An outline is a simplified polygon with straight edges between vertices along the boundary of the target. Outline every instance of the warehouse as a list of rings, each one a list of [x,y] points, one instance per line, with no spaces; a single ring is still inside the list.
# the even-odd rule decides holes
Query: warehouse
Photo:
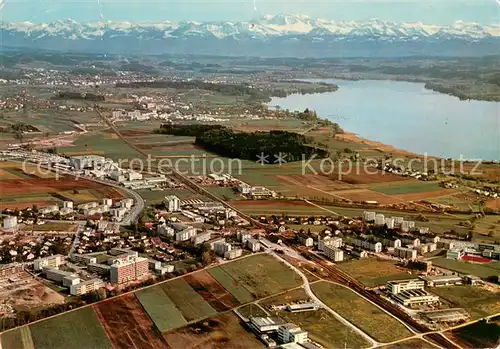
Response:
[[[425,281],[426,285],[426,286],[431,287],[448,286],[457,285],[461,285],[462,283],[462,278],[458,276],[452,275],[440,275],[438,276],[432,276],[422,277],[421,279]]]
[[[421,313],[421,316],[427,321],[431,323],[440,323],[447,322],[445,323],[454,322],[460,322],[468,320],[470,316],[464,309],[460,308],[454,308],[452,309],[446,309]]]
[[[387,289],[390,296],[396,301],[406,306],[410,307],[418,305],[429,304],[435,303],[439,301],[439,297],[434,295],[429,294],[424,288],[425,283],[421,280],[417,279],[409,279],[405,280],[391,281],[387,283]]]

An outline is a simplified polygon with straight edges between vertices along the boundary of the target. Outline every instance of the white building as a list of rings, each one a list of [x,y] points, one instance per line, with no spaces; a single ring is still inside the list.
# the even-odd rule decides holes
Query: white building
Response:
[[[363,220],[368,222],[376,220],[375,219],[376,213],[371,211],[364,211],[363,214]]]
[[[128,211],[127,209],[123,207],[118,207],[120,208],[114,208],[110,210],[111,215],[114,220],[117,221],[121,221]]]
[[[286,324],[282,325],[278,328],[278,338],[280,342],[284,344],[289,343],[306,343],[308,340],[308,333],[296,325],[291,323]]]
[[[414,228],[415,226],[415,222],[413,221],[403,221],[401,224],[401,229],[403,232],[407,232]]]
[[[41,258],[34,260],[34,267],[35,271],[39,271],[43,269],[45,267],[49,267],[56,268],[65,263],[65,260],[63,256],[59,255],[55,255],[53,256],[52,256]]]
[[[388,229],[394,229],[395,227],[395,222],[394,218],[385,218],[385,225],[386,225]]]
[[[202,232],[191,238],[192,243],[195,245],[201,244],[211,239],[211,232],[209,231],[205,231],[207,232]]]
[[[226,242],[217,242],[219,243],[214,244],[214,251],[219,255],[224,256],[226,252],[228,252],[232,250],[232,245]]]
[[[375,242],[366,240],[358,239],[354,239],[350,241],[353,245],[373,252],[378,253],[382,251],[382,243],[380,242]]]
[[[63,208],[67,208],[72,209],[74,208],[74,203],[71,201],[64,201],[63,204]]]
[[[102,205],[104,205],[110,207],[114,204],[113,203],[112,199],[108,198],[104,198],[102,201]]]
[[[252,238],[249,238],[246,242],[246,244],[247,248],[253,252],[257,252],[260,251],[261,247],[260,241],[256,239]]]
[[[404,259],[410,259],[412,260],[417,258],[417,250],[412,248],[396,247],[394,250],[394,255],[397,257]]]
[[[342,238],[338,237],[330,237],[328,236],[323,239],[318,240],[318,249],[323,252],[326,246],[334,248],[339,248],[342,246],[342,242],[343,244]]]
[[[241,256],[243,252],[243,250],[241,249],[231,249],[230,251],[226,251],[224,254],[224,258],[229,259],[229,260],[237,258]]]
[[[131,198],[125,198],[119,202],[119,206],[122,208],[124,208],[128,209],[128,210],[132,208],[134,204],[134,200]]]
[[[175,236],[175,240],[178,241],[185,241],[189,240],[194,237],[195,237],[197,233],[195,228],[191,226],[186,226],[183,230],[177,231],[176,230]]]
[[[327,257],[336,262],[337,262],[343,261],[344,255],[344,251],[338,248],[328,246],[324,246],[324,248],[323,252]]]
[[[176,212],[180,211],[180,200],[177,196],[173,195],[169,195],[171,196],[166,196],[164,200],[164,203],[168,212]]]
[[[381,226],[385,224],[385,216],[382,214],[376,214],[375,217],[375,225]]]
[[[70,164],[77,170],[92,169],[98,169],[102,167],[105,163],[106,161],[105,157],[93,155],[88,155],[84,156],[75,156],[70,158]]]
[[[104,281],[100,279],[96,278],[73,285],[70,286],[70,294],[73,295],[82,295],[91,292],[96,291],[100,288],[104,287],[105,285]]]
[[[158,226],[157,230],[160,235],[168,237],[173,237],[175,234],[175,232],[173,228],[169,226],[164,223]]]
[[[239,231],[237,234],[237,236],[238,240],[244,244],[251,238],[252,238],[252,235],[249,233],[245,231]]]
[[[17,228],[17,217],[13,216],[9,216],[4,218],[3,225],[4,229],[13,229]]]

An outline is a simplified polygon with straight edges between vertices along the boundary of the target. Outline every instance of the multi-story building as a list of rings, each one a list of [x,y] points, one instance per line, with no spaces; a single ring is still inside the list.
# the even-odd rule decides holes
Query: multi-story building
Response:
[[[425,286],[425,282],[423,280],[415,279],[406,279],[408,280],[389,281],[387,284],[387,289],[390,294],[395,295],[408,290],[422,289],[423,290]]]
[[[401,224],[401,229],[403,232],[407,232],[414,228],[415,228],[415,222],[413,221],[403,221]]]
[[[399,239],[392,239],[382,238],[378,238],[377,241],[381,242],[383,246],[396,248],[397,247],[401,247],[401,240]]]
[[[34,260],[34,267],[35,271],[39,271],[43,269],[45,267],[57,268],[61,265],[65,264],[65,257],[64,257],[60,255],[55,255],[47,257],[41,258]]]
[[[229,260],[237,258],[241,256],[242,256],[243,250],[241,249],[232,249],[230,250],[225,252],[224,254],[224,258],[229,259]]]
[[[416,238],[408,237],[402,237],[401,240],[402,243],[408,245],[412,245],[410,246],[416,247],[420,246],[421,242],[420,239]]]
[[[323,252],[327,257],[336,262],[344,261],[343,260],[343,250],[342,250],[338,248],[328,246],[324,246],[324,248]]]
[[[324,251],[325,246],[328,246],[334,248],[340,248],[342,245],[342,238],[338,237],[330,237],[328,236],[323,239],[319,239],[318,242],[318,248],[320,251]]]
[[[446,258],[448,259],[461,260],[464,255],[464,251],[459,249],[451,249],[446,252]]]
[[[87,265],[87,269],[91,272],[101,275],[109,275],[111,267],[109,265],[98,263],[91,263]]]
[[[92,169],[99,169],[103,167],[106,161],[105,157],[93,155],[87,155],[85,156],[75,156],[70,158],[70,164],[77,170]]]
[[[226,242],[219,242],[214,245],[214,252],[218,254],[219,255],[224,256],[225,253],[229,251],[231,251],[232,247],[231,244],[230,244]]]
[[[307,247],[311,247],[314,245],[314,241],[312,237],[304,233],[299,233],[298,235],[297,233],[297,238],[300,243]]]
[[[70,286],[70,294],[73,295],[82,295],[91,292],[96,291],[100,288],[104,287],[105,285],[104,281],[100,279],[96,278],[73,285]]]
[[[79,283],[80,283],[80,278],[76,275],[67,275],[69,276],[65,276],[62,281],[64,287],[70,287]]]
[[[239,231],[237,234],[237,236],[238,240],[245,244],[248,239],[252,238],[252,235],[249,233],[245,231]]]
[[[207,232],[202,232],[198,234],[191,238],[191,240],[194,245],[198,245],[203,243],[211,239],[211,232],[209,231],[205,231]]]
[[[164,224],[159,225],[157,229],[158,232],[161,236],[172,237],[175,235],[175,232],[173,228],[169,226],[164,223]]]
[[[249,250],[253,252],[257,252],[260,251],[261,247],[261,244],[259,240],[252,238],[251,238],[246,241],[246,245]]]
[[[73,201],[64,201],[63,204],[63,208],[72,209],[74,208],[74,204]]]
[[[417,250],[412,248],[398,247],[396,248],[394,248],[394,255],[397,257],[404,259],[410,259],[412,260],[417,258]]]
[[[376,242],[367,240],[357,239],[352,239],[351,242],[353,245],[373,252],[378,253],[382,251],[382,243],[380,242]]]
[[[284,344],[289,343],[306,343],[308,340],[308,332],[304,331],[297,325],[290,323],[288,323],[283,325],[279,326],[278,331],[278,338],[280,342]]]
[[[183,230],[177,231],[176,231],[175,236],[175,240],[178,241],[186,241],[191,239],[191,238],[195,237],[197,233],[195,228],[191,226],[186,226]],[[175,228],[174,226],[174,230],[177,230]]]
[[[426,305],[433,304],[439,302],[439,297],[428,293],[424,288],[425,283],[423,280],[415,279],[410,279],[408,280],[390,281],[387,285],[387,289],[390,296],[397,302],[410,307],[420,305]]]
[[[381,226],[385,224],[385,216],[382,214],[376,214],[375,217],[375,225]]]
[[[395,227],[395,222],[394,218],[390,218],[386,217],[384,222],[388,229],[394,229]]]
[[[13,229],[17,228],[17,217],[13,216],[9,216],[4,218],[3,225],[4,229]]]
[[[165,197],[164,202],[166,208],[168,212],[176,212],[180,211],[180,207],[181,207],[180,203],[180,199],[176,196],[174,195],[170,195]]]
[[[134,200],[131,198],[126,198],[122,200],[119,203],[120,208],[124,208],[128,210],[129,210],[133,207],[134,203]]]
[[[15,263],[12,263],[8,264],[0,265],[0,278],[3,278],[10,277],[22,272],[24,268],[22,264]]]
[[[70,257],[71,262],[80,263],[87,265],[93,263],[97,263],[97,258],[94,256],[82,254],[71,254]]]
[[[104,198],[102,201],[102,204],[106,206],[110,207],[114,204],[113,203],[112,199],[108,198]]]
[[[126,256],[121,260],[117,260],[114,264],[110,266],[110,281],[114,284],[121,284],[126,282],[133,281],[147,274],[149,269],[149,264],[148,259],[140,257],[136,257]]]
[[[363,220],[369,222],[371,222],[375,220],[376,213],[371,211],[364,211],[363,214]]]
[[[47,279],[61,283],[62,283],[63,279],[68,276],[76,276],[76,274],[72,272],[69,272],[50,267],[43,267],[43,271]]]

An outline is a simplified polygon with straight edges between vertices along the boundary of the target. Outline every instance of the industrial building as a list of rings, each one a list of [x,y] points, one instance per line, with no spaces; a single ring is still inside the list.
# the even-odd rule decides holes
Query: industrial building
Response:
[[[432,311],[424,312],[419,314],[426,320],[431,323],[453,323],[465,321],[469,320],[470,316],[465,309],[459,308],[454,308],[452,309],[447,309]]]
[[[449,286],[455,285],[459,285],[463,284],[462,278],[460,276],[450,275],[439,275],[437,276],[431,276],[421,277],[421,279],[425,281],[426,285],[426,286],[430,287]]]
[[[70,165],[76,169],[80,171],[85,169],[89,169],[93,170],[102,168],[106,162],[106,158],[102,156],[92,155],[87,155],[83,156],[74,156],[70,158]]]
[[[180,200],[177,196],[173,195],[170,195],[165,197],[164,202],[166,208],[168,212],[176,212],[180,211],[180,209],[181,205]]]
[[[249,327],[258,334],[269,332],[273,332],[278,330],[280,326],[284,325],[286,322],[282,319],[278,317],[250,317]]]
[[[45,267],[57,268],[61,265],[65,264],[65,257],[64,257],[60,255],[55,255],[47,257],[41,258],[34,260],[34,269],[35,271],[39,271],[43,269]]]
[[[428,293],[424,288],[425,283],[423,280],[415,279],[406,280],[392,281],[388,282],[387,287],[388,292],[392,299],[399,303],[403,304],[404,306],[411,307],[421,305],[435,304],[435,303],[439,302],[439,297]]]
[[[288,305],[286,309],[291,312],[297,312],[314,311],[319,309],[319,305],[315,303],[306,303],[302,304],[296,304]]]
[[[282,343],[286,344],[287,343],[305,343],[308,339],[308,332],[304,331],[297,325],[290,323],[288,323],[283,325],[279,326],[278,331],[278,340]]]
[[[148,260],[145,258],[128,256],[122,260],[117,260],[114,264],[110,266],[110,281],[115,284],[120,284],[131,281],[135,280],[147,274],[149,269]]]
[[[70,286],[70,294],[73,295],[82,295],[91,292],[96,291],[100,288],[104,287],[105,285],[104,281],[100,279],[96,278],[73,285]]]

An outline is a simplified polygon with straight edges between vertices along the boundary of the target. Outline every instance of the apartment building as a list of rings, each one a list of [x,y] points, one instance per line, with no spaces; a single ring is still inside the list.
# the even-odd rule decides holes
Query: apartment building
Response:
[[[343,261],[344,255],[344,251],[338,248],[327,246],[325,246],[323,252],[327,257],[336,262],[338,262]]]
[[[76,274],[72,272],[69,272],[50,267],[43,267],[43,271],[47,279],[58,282],[58,283],[62,283],[64,278],[68,276],[75,276]]]
[[[412,259],[412,260],[417,258],[417,250],[412,248],[398,247],[394,249],[394,256],[404,259]]]
[[[87,267],[88,271],[101,275],[109,275],[110,273],[110,269],[111,267],[109,265],[97,263],[91,263],[87,265]]]
[[[89,255],[81,254],[71,254],[70,256],[70,260],[75,263],[81,263],[87,265],[93,263],[97,263],[97,258],[93,256]]]
[[[41,258],[34,260],[34,269],[35,271],[39,271],[43,269],[45,267],[57,268],[61,265],[65,264],[66,261],[64,256],[58,255],[55,255],[47,257]]]
[[[226,242],[219,242],[215,244],[214,245],[214,252],[219,255],[224,256],[225,253],[231,251],[232,248],[231,244],[230,244]]]
[[[211,233],[210,231],[206,231],[198,234],[191,238],[191,240],[194,245],[198,245],[203,243],[211,239]]]
[[[181,207],[180,203],[180,199],[177,196],[173,195],[168,195],[170,196],[166,196],[164,200],[164,203],[168,212],[176,212],[180,211],[180,207]]]
[[[229,259],[229,260],[237,258],[241,256],[242,256],[243,250],[241,249],[231,249],[230,251],[226,251],[224,254],[224,258]]]
[[[149,264],[148,259],[140,257],[130,257],[130,256],[117,261],[112,265],[110,267],[110,281],[114,284],[121,284],[126,282],[133,281],[147,274],[149,269]]]
[[[318,248],[320,251],[324,251],[325,247],[328,246],[334,248],[339,248],[341,247],[343,242],[341,237],[330,237],[328,236],[323,239],[319,239],[318,242]]]
[[[380,242],[371,241],[359,239],[353,239],[349,241],[353,244],[353,245],[373,252],[378,253],[382,251],[382,243]]]
[[[103,280],[96,278],[73,285],[70,286],[70,294],[73,295],[82,295],[91,292],[96,291],[100,288],[105,287],[105,284]]]
[[[253,238],[249,238],[246,242],[246,245],[249,250],[253,252],[257,252],[260,251],[261,247],[261,244],[259,240]]]

